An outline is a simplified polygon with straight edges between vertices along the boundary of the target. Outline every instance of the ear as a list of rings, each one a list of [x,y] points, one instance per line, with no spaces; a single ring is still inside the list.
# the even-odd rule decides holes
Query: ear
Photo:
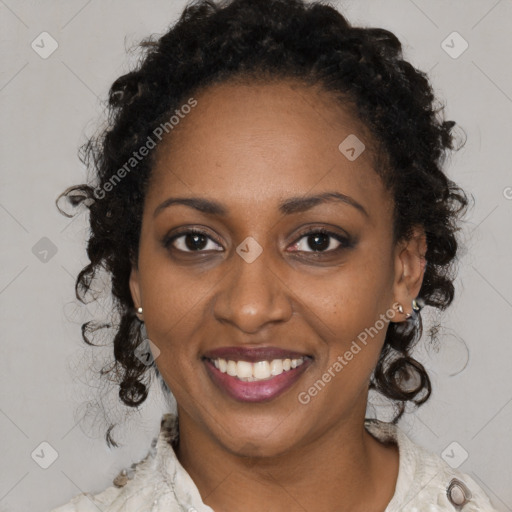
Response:
[[[140,285],[139,272],[137,266],[133,263],[129,279],[129,285],[133,302],[135,309],[142,306]],[[143,318],[141,313],[136,313],[141,322]]]
[[[415,226],[412,235],[408,240],[397,243],[395,254],[395,278],[393,287],[395,302],[401,304],[403,308],[403,313],[397,312],[394,322],[406,321],[406,313],[412,313],[412,300],[417,298],[422,285],[426,266],[426,262],[425,255],[427,250],[426,235],[422,226]]]

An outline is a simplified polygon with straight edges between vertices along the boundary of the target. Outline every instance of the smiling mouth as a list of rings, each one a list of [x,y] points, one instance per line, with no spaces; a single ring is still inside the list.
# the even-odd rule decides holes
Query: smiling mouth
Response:
[[[313,361],[312,357],[303,355],[299,357],[281,359],[277,358],[269,360],[264,359],[253,361],[226,359],[220,357],[214,358],[202,357],[203,361],[210,379],[220,391],[238,402],[255,403],[269,402],[281,395],[296,383],[306,371]]]
[[[266,381],[303,365],[306,360],[312,360],[310,356],[304,356],[297,358],[291,358],[267,360],[252,362],[241,360],[236,361],[222,358],[205,358],[218,370],[222,373],[235,378],[243,382],[249,382]]]

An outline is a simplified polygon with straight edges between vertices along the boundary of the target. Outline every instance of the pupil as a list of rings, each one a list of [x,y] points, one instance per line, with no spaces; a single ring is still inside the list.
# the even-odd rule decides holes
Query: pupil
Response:
[[[206,236],[199,234],[188,234],[186,237],[186,245],[189,250],[198,250],[203,249],[207,242],[206,237]]]
[[[329,235],[319,233],[308,236],[309,240],[308,240],[310,248],[315,251],[327,249],[329,246]]]

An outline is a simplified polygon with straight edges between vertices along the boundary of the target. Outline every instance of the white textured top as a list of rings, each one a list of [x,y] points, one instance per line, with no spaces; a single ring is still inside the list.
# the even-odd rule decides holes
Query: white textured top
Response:
[[[114,485],[95,495],[87,493],[78,495],[67,504],[50,512],[213,512],[212,508],[204,504],[197,487],[177,458],[171,443],[176,443],[179,437],[177,415],[167,413],[162,417],[160,435],[153,440],[150,451],[144,459],[127,470],[123,470],[114,481]],[[399,471],[394,495],[384,512],[439,512],[443,511],[482,512],[496,512],[485,493],[470,476],[452,468],[438,456],[413,443],[400,428],[393,424],[380,421],[366,419],[365,427],[377,440],[394,442],[399,447]]]

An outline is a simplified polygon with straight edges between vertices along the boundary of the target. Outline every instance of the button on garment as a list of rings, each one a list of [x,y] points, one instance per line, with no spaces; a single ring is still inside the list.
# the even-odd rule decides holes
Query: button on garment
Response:
[[[157,512],[215,512],[203,502],[197,487],[177,458],[173,448],[179,441],[178,419],[176,415],[168,413],[162,417],[160,435],[154,439],[148,454],[144,459],[119,473],[114,480],[114,485],[98,494],[80,494],[64,505],[51,511],[56,512]],[[485,493],[470,476],[452,468],[438,456],[413,443],[399,427],[390,423],[367,419],[364,424],[368,432],[382,442],[392,442],[398,445],[400,461],[399,472],[394,495],[384,512],[496,512]]]
[[[458,510],[462,510],[465,505],[470,502],[472,496],[471,492],[463,482],[455,478],[450,482],[447,491],[447,495],[449,500],[454,506]]]

